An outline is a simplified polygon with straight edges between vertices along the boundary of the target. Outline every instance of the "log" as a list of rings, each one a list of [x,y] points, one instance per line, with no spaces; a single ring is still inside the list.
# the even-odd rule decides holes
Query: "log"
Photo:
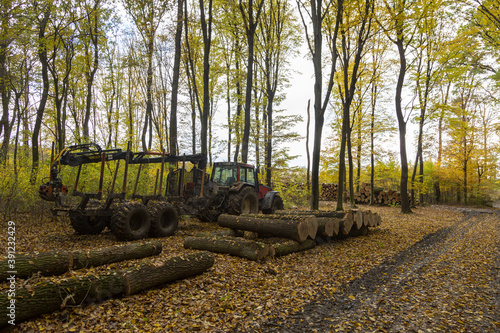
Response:
[[[162,243],[159,241],[150,241],[152,242],[134,243],[84,251],[73,251],[74,261],[72,269],[79,269],[99,266],[127,260],[139,259],[152,256],[159,255],[162,250]]]
[[[349,211],[345,213],[343,223],[341,226],[341,233],[344,235],[348,235],[354,223],[354,215],[352,211]]]
[[[214,265],[214,256],[210,253],[205,251],[198,253],[189,255],[174,257],[164,260],[153,261],[135,268],[122,271],[124,277],[125,285],[124,291],[126,295],[132,295],[144,290],[150,289],[168,282],[180,280],[192,276],[201,274]]]
[[[315,240],[316,236],[318,229],[318,225],[317,218],[315,217],[310,217],[312,218],[307,218],[306,221],[308,224],[308,235],[311,239]]]
[[[354,214],[354,223],[356,227],[356,229],[361,229],[363,225],[363,212],[361,210],[357,210]]]
[[[240,216],[260,218],[271,219],[298,219],[303,218],[304,215],[309,216],[307,215],[312,215],[318,217],[344,218],[343,217],[346,212],[340,211],[318,211],[320,210],[312,211],[298,211],[291,210],[293,211],[284,211],[279,213],[271,214],[245,214]]]
[[[371,211],[366,211],[363,217],[363,224],[364,226],[373,227],[372,222],[372,215],[373,215]]]
[[[240,237],[244,237],[244,232],[243,230],[239,230],[229,229],[225,228],[227,229],[218,230],[210,232],[201,232],[196,234],[195,236],[198,237],[214,237],[221,236]]]
[[[340,224],[341,219],[337,218],[320,217],[316,219],[316,220],[318,224],[318,233],[319,235],[331,237],[336,236],[339,234]]]
[[[315,220],[315,216],[306,216],[301,219],[268,219],[246,216],[239,216],[223,214],[218,217],[218,223],[220,226],[229,228],[257,232],[255,233],[279,237],[286,238],[302,242],[311,236],[311,220]]]
[[[0,294],[0,307],[7,310],[7,316],[0,316],[0,328],[9,324],[15,324],[39,315],[56,311],[69,306],[76,306],[101,302],[110,298],[133,294],[143,290],[202,273],[212,266],[214,262],[213,256],[207,252],[155,261],[141,265],[134,269],[118,271],[112,271],[107,274],[87,276],[62,280],[55,282],[47,281],[30,285],[28,280],[25,286]]]
[[[275,250],[275,256],[277,257],[287,255],[296,252],[298,252],[310,249],[314,247],[315,247],[316,243],[314,240],[309,240],[309,239],[301,243],[291,240],[290,240],[286,242],[274,244],[273,246]]]
[[[99,266],[122,261],[143,258],[160,254],[162,250],[162,243],[157,240],[152,242],[134,243],[97,249],[74,251],[49,251],[41,253],[21,253],[16,255],[15,264],[16,278],[28,278],[38,273],[42,276],[52,276],[61,275],[70,270],[75,270],[79,269]],[[0,260],[0,279],[5,280],[10,274],[6,273],[13,270],[7,268],[7,258]]]
[[[274,255],[274,248],[270,245],[246,239],[233,237],[189,237],[184,240],[184,247],[188,249],[207,250],[213,252],[228,254],[256,261]]]

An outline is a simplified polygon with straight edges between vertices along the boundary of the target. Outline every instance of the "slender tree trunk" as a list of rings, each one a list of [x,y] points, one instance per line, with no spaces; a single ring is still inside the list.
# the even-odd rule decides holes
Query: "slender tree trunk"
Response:
[[[182,29],[183,11],[183,0],[177,0],[177,18],[175,40],[174,66],[173,70],[172,87],[172,95],[171,102],[169,134],[169,150],[170,154],[176,154],[177,140],[177,115],[178,93],[180,72],[181,50]]]
[[[143,148],[144,151],[148,151],[150,147],[150,143],[145,140],[149,130],[149,136],[151,137],[152,130],[151,125],[152,111],[153,107],[152,98],[153,69],[153,62],[154,42],[152,36],[151,38],[148,42],[147,56],[148,62],[147,74],[146,83],[146,110],[144,120],[142,135],[141,139]]]
[[[244,114],[244,125],[242,143],[242,162],[247,163],[248,159],[249,145],[250,131],[251,121],[250,123],[251,103],[251,97],[253,85],[254,50],[254,39],[257,26],[262,8],[263,8],[264,0],[259,0],[257,12],[254,17],[253,0],[248,0],[248,17],[245,13],[244,7],[241,0],[240,0],[239,7],[244,21],[247,40],[248,50],[247,66],[246,87]]]
[[[241,104],[242,97],[241,86],[239,78],[240,68],[240,63],[238,58],[235,64],[238,75],[236,86],[237,103],[236,112],[235,123],[236,145],[234,155],[234,162],[237,162],[238,160],[240,150],[241,138],[241,120],[242,102]],[[236,46],[237,50],[239,50],[239,44],[237,41]]]
[[[84,119],[83,124],[83,136],[85,141],[89,140],[90,138],[89,124],[92,105],[93,93],[93,86],[95,75],[98,69],[99,61],[98,29],[97,10],[99,10],[94,6],[94,12],[90,15],[94,15],[94,27],[90,29],[89,33],[93,46],[93,65],[88,67],[86,72],[87,88],[86,103]],[[86,55],[90,58],[90,53]],[[97,1],[95,6],[97,6],[98,6]]]
[[[397,45],[400,58],[400,67],[396,89],[395,103],[399,129],[400,147],[401,169],[400,189],[401,191],[401,213],[412,213],[408,195],[408,163],[406,149],[406,122],[403,114],[401,102],[402,102],[402,92],[406,71],[406,60],[405,51],[403,45],[403,32],[397,34],[398,36]]]
[[[375,170],[374,147],[374,132],[375,114],[376,100],[377,88],[377,84],[374,80],[372,87],[371,108],[370,138],[370,163],[371,167],[370,174],[371,189],[370,198],[370,205],[374,205],[374,184]]]
[[[212,23],[212,0],[208,0],[209,4],[208,15],[208,24],[205,17],[204,0],[199,0],[201,20],[201,24],[203,35],[204,54],[203,59],[203,108],[201,116],[201,153],[207,155],[208,153],[208,119],[210,111],[210,95],[209,91],[210,87],[210,55],[211,45]]]
[[[11,128],[9,125],[9,108],[10,94],[7,87],[10,80],[7,69],[7,55],[9,44],[9,39],[5,37],[0,39],[0,94],[2,101],[2,116],[0,120],[0,135],[3,135],[4,137],[0,151],[0,163],[2,164],[6,163],[11,132]],[[7,5],[2,5],[0,22],[2,30],[2,35],[6,34],[6,30],[8,29],[10,17],[8,10]]]
[[[43,88],[36,115],[35,122],[32,134],[32,167],[30,181],[32,185],[36,184],[39,165],[39,138],[41,126],[49,91],[49,85],[48,64],[47,51],[45,37],[46,27],[50,17],[51,11],[52,10],[48,9],[43,13],[43,17],[39,23],[38,48],[38,55],[42,68],[42,76]]]
[[[308,100],[307,111],[307,116],[306,135],[306,147],[307,167],[307,172],[306,176],[307,178],[306,180],[307,188],[309,191],[311,186],[310,181],[310,160],[309,141],[310,121],[310,99]]]

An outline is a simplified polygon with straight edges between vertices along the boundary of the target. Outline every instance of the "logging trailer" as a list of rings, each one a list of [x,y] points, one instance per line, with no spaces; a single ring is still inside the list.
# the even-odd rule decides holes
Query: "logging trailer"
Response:
[[[100,234],[107,226],[119,240],[133,240],[149,237],[163,237],[172,235],[177,228],[179,215],[194,215],[203,221],[215,221],[219,215],[224,213],[236,215],[262,212],[269,215],[283,208],[283,202],[277,191],[259,183],[258,172],[253,165],[233,162],[217,162],[213,164],[211,175],[206,172],[207,158],[202,154],[176,156],[161,152],[132,152],[130,141],[125,151],[119,148],[103,149],[96,143],[74,145],[64,148],[55,158],[52,152],[50,175],[40,187],[38,191],[41,198],[56,203],[51,210],[54,215],[65,215],[69,217],[72,226],[77,234]],[[78,191],[83,165],[100,163],[100,172],[97,192]],[[146,184],[153,193],[139,194],[138,189],[142,169],[144,164],[159,164],[154,184]],[[61,179],[61,169],[64,165],[78,168],[71,192]],[[110,186],[103,190],[106,166],[110,161],[117,161]],[[133,189],[130,194],[128,177],[130,165],[138,165]],[[120,161],[124,161],[121,191],[114,191],[120,169]],[[66,199],[68,195],[82,198],[75,204],[68,204]],[[165,163],[175,164],[175,168],[166,174]],[[186,161],[194,165],[189,172],[186,168]]]

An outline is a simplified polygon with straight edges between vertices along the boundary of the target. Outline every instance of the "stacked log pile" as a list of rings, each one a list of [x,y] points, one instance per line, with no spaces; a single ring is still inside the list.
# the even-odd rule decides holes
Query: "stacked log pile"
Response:
[[[336,183],[323,183],[322,185],[321,198],[322,201],[333,201],[337,200],[338,188],[338,184]]]
[[[184,242],[184,248],[206,250],[219,253],[224,253],[245,258],[251,260],[260,260],[267,257],[280,256],[313,248],[318,244],[329,242],[333,239],[351,236],[365,235],[370,227],[375,227],[380,225],[381,220],[378,214],[366,211],[357,210],[344,212],[297,211],[270,215],[252,214],[237,216],[224,214],[219,216],[218,225],[233,230],[240,230],[239,234],[231,231],[230,235],[222,233],[187,238]],[[281,239],[271,244],[262,240],[269,237]],[[241,230],[245,231],[247,237],[234,237],[241,234]],[[249,231],[253,237],[248,236]]]
[[[381,188],[375,187],[373,191],[374,193],[374,204],[383,205],[388,205],[401,204],[400,193],[396,191],[389,189],[389,190]],[[333,201],[337,200],[338,190],[338,184],[334,183],[323,183],[322,185],[321,200],[326,201]],[[355,193],[354,198],[355,203],[360,204],[370,204],[371,188],[371,184],[362,183],[360,186],[359,192]]]
[[[401,200],[400,193],[392,190],[383,190],[377,195],[376,200],[378,204],[384,205],[388,205],[401,204]]]

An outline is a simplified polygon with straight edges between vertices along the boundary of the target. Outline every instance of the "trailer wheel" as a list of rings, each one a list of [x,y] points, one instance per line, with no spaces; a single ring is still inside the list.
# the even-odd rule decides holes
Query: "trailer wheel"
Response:
[[[112,215],[111,222],[111,232],[120,240],[135,240],[147,237],[151,223],[150,216],[147,207],[141,203],[130,201],[121,204]]]
[[[91,217],[83,215],[78,212],[70,212],[70,221],[73,228],[77,234],[84,235],[93,235],[101,233],[105,229],[106,225],[106,220],[98,217]]]
[[[278,195],[275,195],[274,199],[273,197],[273,201],[270,209],[267,209],[263,210],[263,213],[266,214],[273,214],[278,210],[283,210],[284,206],[282,198]]]
[[[237,215],[244,214],[257,214],[259,210],[258,202],[258,198],[255,190],[251,187],[244,187],[240,192],[233,194],[229,194],[228,201],[228,210],[229,214]]]
[[[178,215],[177,211],[174,206],[163,202],[157,202],[152,204],[149,208],[150,215],[151,219],[151,224],[149,234],[154,237],[164,237],[172,235],[178,227]]]

